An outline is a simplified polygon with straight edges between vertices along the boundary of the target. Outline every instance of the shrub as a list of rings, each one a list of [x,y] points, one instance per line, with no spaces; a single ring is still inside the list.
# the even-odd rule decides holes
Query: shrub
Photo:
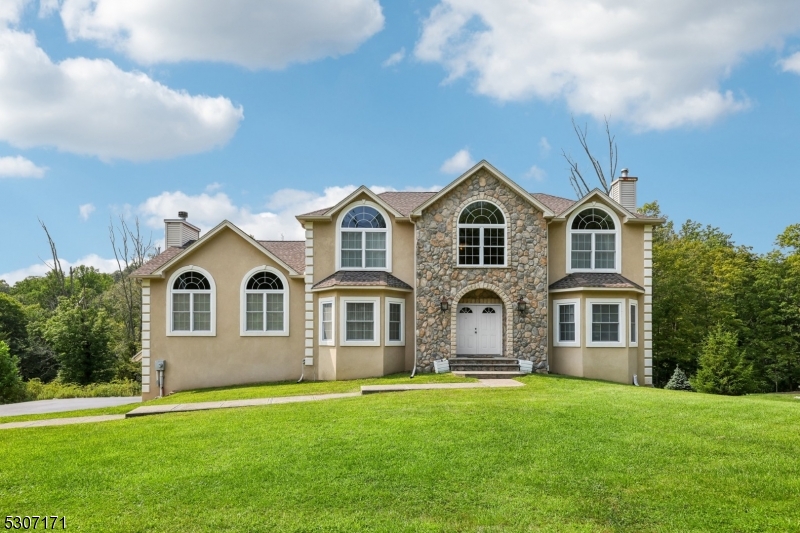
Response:
[[[689,380],[684,372],[677,365],[671,378],[664,388],[670,390],[694,391],[692,387]]]
[[[71,383],[65,383],[58,380],[45,384],[36,378],[26,383],[28,400],[39,400],[73,398],[109,397],[118,396],[137,396],[141,394],[141,384],[135,381],[128,380],[122,381],[114,381],[107,383],[96,383],[83,386]]]
[[[700,368],[691,383],[695,390],[708,393],[730,395],[740,395],[751,391],[754,387],[753,373],[752,366],[745,360],[743,351],[738,346],[738,335],[725,329],[719,324],[708,335],[704,343],[699,361]]]
[[[19,372],[19,363],[17,358],[11,355],[9,347],[4,341],[0,341],[0,404],[17,402],[25,399],[25,388]]]

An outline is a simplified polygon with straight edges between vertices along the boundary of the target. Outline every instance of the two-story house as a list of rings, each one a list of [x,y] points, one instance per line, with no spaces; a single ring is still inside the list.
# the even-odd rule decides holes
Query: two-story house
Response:
[[[159,395],[154,368],[156,360],[165,361],[165,391],[295,379],[341,380],[385,375],[405,371],[430,372],[438,359],[468,366],[472,357],[476,367],[496,360],[509,367],[529,360],[537,372],[550,372],[622,382],[652,384],[651,310],[652,306],[651,229],[664,221],[635,213],[637,179],[624,173],[612,184],[610,197],[597,189],[578,201],[526,191],[484,160],[438,192],[374,192],[362,186],[335,206],[296,217],[305,229],[305,241],[257,241],[226,220],[204,235],[181,215],[166,221],[166,249],[133,274],[142,279],[143,314],[142,347],[143,396],[148,399]]]

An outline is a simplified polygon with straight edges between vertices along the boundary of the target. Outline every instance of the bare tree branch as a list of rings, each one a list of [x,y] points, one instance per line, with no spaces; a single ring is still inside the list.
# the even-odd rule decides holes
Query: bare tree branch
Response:
[[[579,142],[590,162],[602,189],[606,194],[610,193],[609,179],[613,180],[616,175],[616,171],[618,160],[618,151],[614,136],[611,133],[608,118],[604,116],[608,143],[609,161],[609,172],[608,179],[604,172],[600,161],[592,155],[591,151],[588,144],[588,127],[585,123],[583,127],[578,126],[573,116],[572,121],[573,129]],[[591,190],[579,169],[577,162],[568,155],[562,149],[562,154],[569,165],[570,174],[569,179],[572,186],[579,198],[588,194]]]

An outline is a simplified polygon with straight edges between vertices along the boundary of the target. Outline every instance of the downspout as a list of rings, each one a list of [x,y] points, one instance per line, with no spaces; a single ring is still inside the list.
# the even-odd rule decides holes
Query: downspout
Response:
[[[415,220],[410,215],[409,217],[414,226],[414,284],[413,296],[414,336],[414,365],[410,377],[412,380],[415,376],[417,365],[417,287],[417,243],[417,229]]]

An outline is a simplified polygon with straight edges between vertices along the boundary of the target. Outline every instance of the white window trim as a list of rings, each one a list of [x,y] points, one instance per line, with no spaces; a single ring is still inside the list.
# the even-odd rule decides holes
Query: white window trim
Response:
[[[362,200],[350,204],[342,209],[336,221],[336,247],[335,251],[336,259],[336,270],[352,270],[359,271],[363,270],[392,272],[392,220],[386,211],[377,204],[370,201]],[[341,236],[343,231],[368,232],[386,232],[386,268],[349,267],[342,267],[341,263],[342,241]],[[348,228],[342,228],[341,225],[344,218],[351,209],[362,206],[368,206],[377,210],[383,217],[386,224],[386,229]],[[362,265],[364,265],[365,253],[365,246],[364,237],[362,237]]]
[[[581,347],[581,316],[580,299],[563,299],[553,301],[554,311],[553,315],[554,319],[553,330],[554,331],[553,346],[562,347]],[[560,341],[560,330],[559,307],[563,305],[574,305],[575,313],[575,341]]]
[[[626,322],[628,317],[625,307],[627,303],[627,299],[623,298],[589,298],[585,300],[586,304],[586,347],[623,347],[627,346],[627,339],[626,334],[627,330],[627,326]],[[592,342],[592,306],[596,304],[617,304],[619,307],[619,342]]]
[[[386,321],[385,328],[385,346],[405,346],[405,299],[391,298],[387,297],[385,300],[385,317]],[[401,306],[400,317],[400,341],[390,340],[389,336],[390,332],[390,326],[389,322],[390,318],[390,304],[398,304]]]
[[[319,310],[319,344],[322,346],[335,346],[336,328],[335,297],[323,298],[318,300]],[[332,339],[323,339],[323,306],[330,303],[331,307],[331,321],[332,327],[331,329]]]
[[[209,272],[200,267],[190,265],[177,270],[169,277],[167,288],[167,297],[166,336],[216,336],[216,287],[214,279]],[[191,271],[197,272],[206,277],[211,287],[211,297],[210,301],[211,313],[211,329],[208,331],[174,331],[172,322],[173,320],[173,288],[175,280],[182,274]]]
[[[628,323],[630,326],[630,313],[633,313],[635,315],[636,323],[636,329],[630,332],[628,338],[630,347],[638,347],[639,333],[638,328],[639,330],[640,319],[638,311],[638,301],[631,299],[628,302]],[[632,333],[634,336],[634,340],[630,340]]]
[[[289,295],[289,283],[285,276],[278,270],[267,265],[263,265],[252,269],[244,276],[240,286],[240,336],[289,336],[289,316],[290,312],[289,305],[290,300]],[[263,271],[275,274],[283,284],[283,330],[259,331],[248,331],[246,328],[246,286],[251,277],[257,273]]]
[[[482,199],[475,199],[468,202],[460,209],[456,215],[456,233],[455,237],[456,245],[456,264],[458,268],[506,268],[508,264],[509,244],[509,228],[510,220],[508,215],[504,209],[497,203],[484,198]],[[461,215],[466,208],[477,202],[483,202],[491,204],[498,208],[504,218],[504,224],[463,224],[459,222]],[[461,264],[459,247],[460,243],[460,228],[480,228],[480,264]],[[504,245],[503,264],[484,264],[484,245],[483,228],[498,229],[503,229]]]
[[[566,273],[587,272],[612,273],[621,273],[621,259],[622,255],[621,242],[621,227],[619,218],[614,211],[601,204],[594,202],[582,206],[573,212],[567,220],[566,231]],[[594,234],[601,233],[611,234],[612,230],[572,230],[572,225],[576,216],[585,210],[592,208],[601,210],[608,214],[613,220],[615,228],[613,232],[615,235],[615,267],[612,269],[598,269],[592,268],[586,269],[576,268],[572,268],[572,235],[582,233],[593,234],[592,239],[591,261],[594,266],[596,249]]]
[[[340,346],[380,346],[381,342],[380,297],[341,297],[341,304],[340,308],[341,312],[340,329]],[[374,339],[370,340],[348,341],[346,332],[347,322],[347,303],[364,303],[369,302],[374,303]]]

